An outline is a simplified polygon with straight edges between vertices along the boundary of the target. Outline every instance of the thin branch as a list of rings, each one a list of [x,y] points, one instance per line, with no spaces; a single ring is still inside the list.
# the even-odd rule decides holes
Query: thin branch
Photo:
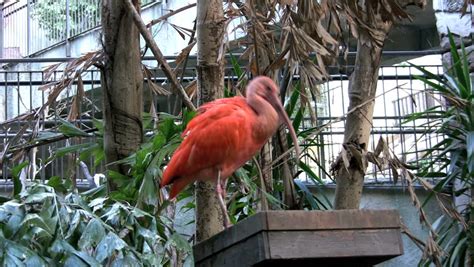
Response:
[[[132,16],[135,24],[143,37],[144,37],[146,43],[151,50],[167,78],[170,80],[173,87],[180,95],[182,97],[185,104],[188,108],[194,111],[197,110],[189,98],[181,84],[178,81],[175,74],[167,62],[162,53],[147,28],[133,4],[131,0],[125,0],[126,7]]]
[[[157,19],[152,20],[152,21],[147,24],[146,25],[147,28],[149,28],[158,23],[165,20],[170,17],[176,14],[186,10],[190,8],[194,7],[198,4],[197,3],[193,3],[186,6],[180,8],[176,10],[172,11],[165,15],[164,15]]]

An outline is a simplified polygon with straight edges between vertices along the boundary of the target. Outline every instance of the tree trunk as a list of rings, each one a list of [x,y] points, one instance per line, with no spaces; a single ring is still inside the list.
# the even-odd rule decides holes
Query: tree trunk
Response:
[[[224,68],[222,59],[219,55],[222,51],[223,38],[225,30],[225,22],[222,1],[216,0],[197,0],[197,47],[198,101],[204,103],[223,97],[224,87]],[[205,240],[223,230],[223,215],[218,203],[218,201],[215,191],[215,182],[197,182],[196,189],[196,240],[199,241]]]
[[[107,168],[125,175],[128,171],[127,166],[120,164],[109,164],[124,158],[135,152],[141,143],[143,134],[142,125],[142,88],[143,78],[141,68],[139,31],[135,25],[129,12],[127,12],[122,1],[104,0],[102,4],[102,15],[103,41],[105,56],[101,79],[103,91],[103,108],[105,128],[104,133],[104,145]],[[140,7],[140,0],[134,0],[133,4],[138,11]],[[115,190],[116,186],[109,179],[109,191]]]
[[[370,42],[369,36],[367,36],[365,31],[359,31],[358,47],[354,71],[350,77],[349,86],[349,111],[353,111],[347,115],[344,137],[343,150],[332,167],[336,180],[336,192],[334,205],[336,209],[358,209],[360,203],[361,197],[367,165],[367,160],[365,156],[367,152],[372,125],[373,113],[378,75],[382,51],[382,48]],[[377,27],[382,28],[386,36],[391,26],[391,22]]]

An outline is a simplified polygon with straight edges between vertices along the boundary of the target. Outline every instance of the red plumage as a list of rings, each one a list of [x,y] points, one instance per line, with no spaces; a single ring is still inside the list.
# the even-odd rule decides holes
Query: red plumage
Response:
[[[191,120],[183,134],[184,139],[173,155],[167,167],[164,171],[161,182],[161,187],[172,184],[170,198],[174,198],[185,186],[196,180],[215,180],[217,184],[216,190],[223,213],[226,214],[226,207],[223,194],[225,190],[223,182],[237,169],[254,156],[263,145],[276,131],[282,120],[288,127],[296,148],[297,155],[299,151],[296,136],[289,119],[284,110],[279,97],[279,90],[275,83],[268,77],[257,77],[250,82],[247,88],[247,97],[236,97],[216,100],[200,107],[197,116]],[[223,223],[226,227],[229,221],[226,215]]]
[[[246,102],[245,98],[241,97],[232,98],[220,99],[206,104],[200,107],[197,116],[191,120],[183,134],[184,141],[175,152],[164,173],[161,182],[161,187],[173,183],[170,198],[174,198],[185,186],[195,180],[209,180],[215,178],[220,168],[222,172],[221,177],[229,177],[235,170],[241,166],[261,148],[266,140],[251,137],[252,127],[256,120],[256,113]]]

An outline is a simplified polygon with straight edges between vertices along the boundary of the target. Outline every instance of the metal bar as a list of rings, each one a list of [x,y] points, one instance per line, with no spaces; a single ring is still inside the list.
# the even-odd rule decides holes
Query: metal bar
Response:
[[[4,16],[3,12],[4,6],[4,2],[0,2],[0,59],[3,58],[4,46]]]
[[[438,49],[436,50],[412,51],[386,51],[382,52],[383,55],[390,56],[420,56],[441,54],[446,51],[442,49]],[[63,58],[40,58],[20,59],[19,62],[38,62],[37,60],[41,60],[39,62],[58,62],[69,61],[78,58],[72,57],[67,57]],[[19,60],[19,59],[2,59],[0,63],[17,63],[12,61]],[[146,56],[141,59],[147,61],[152,61],[157,60],[152,56]],[[167,60],[174,60],[177,56],[163,56]],[[242,54],[240,53],[236,53],[232,55],[238,59]],[[191,60],[196,60],[196,55],[190,55],[189,58]],[[349,56],[350,55],[356,56],[355,52],[349,52]],[[230,55],[226,55],[226,58],[230,58]],[[346,66],[350,68],[354,66]],[[431,65],[427,65],[428,68]],[[9,61],[5,62],[3,60]]]
[[[31,0],[27,0],[27,54],[29,57],[31,50]]]
[[[65,39],[66,45],[65,44],[66,52],[66,57],[71,57],[71,53],[70,40],[69,41],[70,35],[70,1],[68,0],[66,0],[65,4],[66,14],[66,35]]]

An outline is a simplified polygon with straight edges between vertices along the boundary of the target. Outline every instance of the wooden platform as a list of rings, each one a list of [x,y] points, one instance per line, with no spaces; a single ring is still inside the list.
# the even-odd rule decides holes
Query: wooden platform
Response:
[[[400,220],[397,210],[342,210],[338,211],[274,211],[262,212],[248,218],[228,229],[209,239],[194,245],[194,258],[196,267],[240,266],[288,266],[292,267],[307,266],[370,266],[403,254],[400,227]]]

